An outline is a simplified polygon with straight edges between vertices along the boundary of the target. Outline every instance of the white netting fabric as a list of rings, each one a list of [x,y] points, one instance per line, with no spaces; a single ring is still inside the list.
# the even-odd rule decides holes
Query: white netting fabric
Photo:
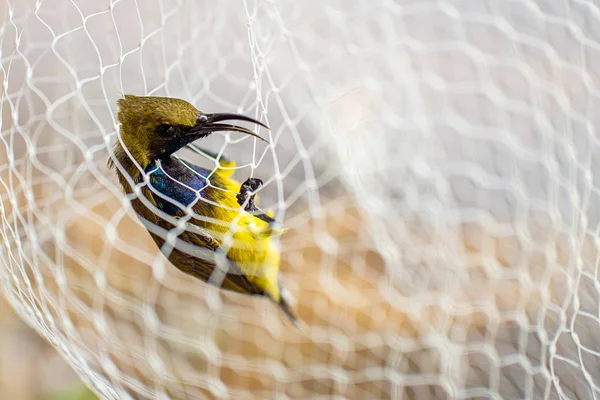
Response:
[[[107,399],[281,398],[538,398],[591,399],[600,396],[600,283],[599,279],[600,169],[600,9],[593,0],[459,1],[177,0],[10,0],[4,4],[1,35],[2,93],[1,167],[0,172],[2,262],[0,270],[3,293],[23,319],[49,340],[96,392]],[[109,148],[116,139],[116,101],[123,93],[178,96],[209,112],[239,112],[263,118],[272,127],[270,148],[231,136],[214,136],[202,144],[238,161],[238,180],[254,175],[267,182],[262,194],[263,207],[275,209],[289,231],[281,238],[282,276],[308,329],[304,333],[292,327],[269,301],[219,292],[169,266],[137,219],[106,166]]]

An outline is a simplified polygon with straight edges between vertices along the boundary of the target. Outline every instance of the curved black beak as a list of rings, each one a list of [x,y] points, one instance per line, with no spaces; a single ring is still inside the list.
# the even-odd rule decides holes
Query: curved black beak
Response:
[[[213,114],[200,114],[196,123],[189,133],[196,134],[207,135],[219,131],[230,131],[244,133],[255,137],[266,142],[267,141],[251,130],[237,125],[221,123],[218,122],[233,120],[251,122],[266,128],[269,129],[266,125],[259,121],[249,117],[238,114],[217,113]]]

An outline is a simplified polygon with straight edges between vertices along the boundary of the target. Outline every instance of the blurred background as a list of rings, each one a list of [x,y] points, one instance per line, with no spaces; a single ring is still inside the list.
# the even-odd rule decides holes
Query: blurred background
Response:
[[[5,1],[1,37],[2,121],[0,140],[1,257],[0,280],[3,296],[11,305],[2,309],[2,398],[45,398],[49,396],[85,396],[73,372],[106,399],[287,398],[531,398],[592,399],[600,396],[600,287],[598,275],[600,196],[598,118],[600,55],[600,8],[591,0],[496,1],[426,0],[281,1],[89,0]],[[216,135],[202,144],[237,161],[239,181],[253,174],[265,180],[261,206],[273,209],[289,230],[278,242],[282,251],[282,278],[307,329],[292,328],[269,302],[222,292],[188,277],[167,264],[131,211],[106,163],[117,135],[116,102],[124,93],[181,97],[208,112],[242,112],[269,123],[269,146],[232,135]],[[184,150],[181,155],[202,165],[204,160]]]
[[[4,298],[0,298],[0,398],[5,399],[40,400],[90,400],[97,399],[94,393],[87,388],[73,370],[47,341],[39,335],[18,316]],[[4,24],[6,24],[8,3],[3,0],[0,4],[0,13]],[[6,162],[6,148],[3,152],[2,162]]]
[[[0,397],[5,399],[42,400],[91,400],[97,397],[83,385],[77,375],[51,346],[17,316],[6,302],[2,301],[0,305],[0,370],[2,371],[0,379]]]

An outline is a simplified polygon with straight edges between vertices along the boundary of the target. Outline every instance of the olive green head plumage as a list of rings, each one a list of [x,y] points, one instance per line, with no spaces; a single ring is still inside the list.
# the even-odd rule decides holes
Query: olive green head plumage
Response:
[[[121,123],[121,136],[124,146],[131,154],[134,159],[144,168],[153,160],[168,156],[187,144],[218,131],[231,131],[244,133],[264,140],[251,130],[235,125],[219,123],[228,120],[238,120],[252,122],[267,127],[258,121],[243,115],[219,113],[215,114],[208,114],[198,110],[194,106],[182,99],[161,97],[143,97],[131,95],[126,95],[118,101],[118,118]]]
[[[143,97],[131,95],[125,95],[124,98],[118,100],[119,113],[118,116],[119,120],[127,128],[135,126],[140,130],[146,130],[150,131],[160,124],[171,124],[191,127],[195,125],[198,118],[202,113],[185,100],[175,98],[155,97]]]

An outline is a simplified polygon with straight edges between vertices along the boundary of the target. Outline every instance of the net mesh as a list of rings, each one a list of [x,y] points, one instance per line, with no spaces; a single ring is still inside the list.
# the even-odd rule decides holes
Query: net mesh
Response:
[[[107,399],[286,398],[533,398],[592,399],[600,396],[600,283],[598,274],[600,213],[599,136],[600,7],[592,0],[482,1],[404,1],[145,0],[7,0],[1,32],[2,119],[0,153],[2,292],[21,317],[48,340],[98,394]],[[262,206],[273,209],[288,230],[280,239],[283,281],[293,296],[304,330],[293,328],[269,301],[222,292],[181,273],[168,263],[138,221],[105,161],[117,137],[116,102],[124,93],[181,97],[207,112],[240,112],[260,118],[271,126],[269,147],[233,134],[214,135],[201,144],[236,161],[238,179],[254,176],[263,178]],[[198,155],[183,152],[180,157],[202,163]]]

